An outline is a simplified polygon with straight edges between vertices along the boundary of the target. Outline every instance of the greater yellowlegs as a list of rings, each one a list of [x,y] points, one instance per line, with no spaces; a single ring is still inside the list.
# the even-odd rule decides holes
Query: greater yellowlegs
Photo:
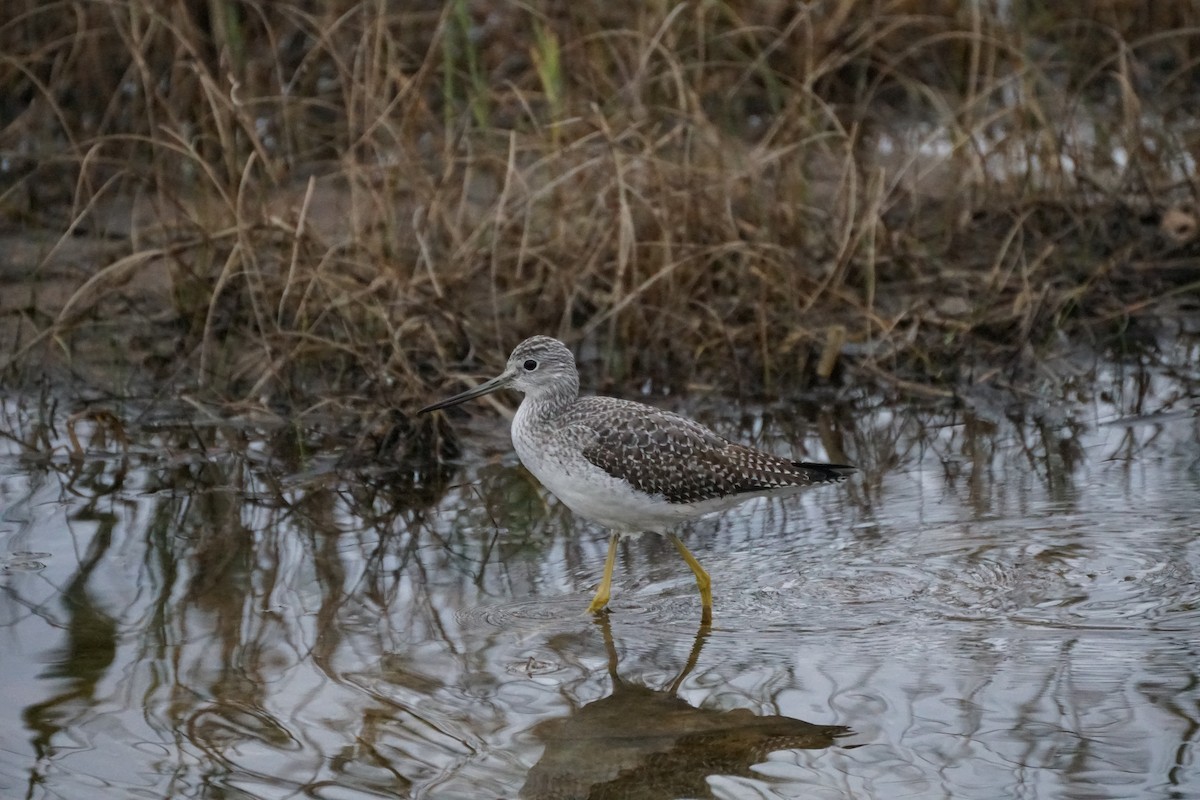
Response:
[[[667,534],[695,576],[702,602],[702,623],[711,623],[711,579],[673,530],[681,523],[730,508],[755,497],[783,495],[814,484],[837,481],[855,470],[846,465],[797,462],[732,442],[691,419],[644,404],[610,397],[579,397],[579,380],[573,354],[561,341],[545,336],[534,336],[520,343],[512,352],[502,373],[475,388],[422,408],[421,413],[446,408],[509,386],[525,394],[511,425],[511,438],[522,464],[555,496],[577,514],[612,530],[602,580],[588,610],[599,614],[608,603],[618,541],[623,534],[651,532]]]

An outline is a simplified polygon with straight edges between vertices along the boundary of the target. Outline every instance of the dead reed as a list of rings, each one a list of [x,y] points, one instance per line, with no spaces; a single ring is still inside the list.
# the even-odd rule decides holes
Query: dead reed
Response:
[[[545,331],[577,344],[592,382],[648,376],[660,384],[707,383],[750,394],[781,394],[850,375],[935,395],[996,375],[1027,381],[1039,359],[1064,341],[1128,347],[1152,320],[1197,313],[1196,106],[1200,13],[1194,5],[1105,0],[1081,15],[1052,2],[962,3],[944,1],[499,3],[485,0],[411,3],[99,0],[84,3],[12,0],[0,14],[0,232],[11,254],[0,267],[0,379],[15,385],[53,365],[113,391],[187,392],[220,402],[249,401],[297,412],[330,403],[405,405],[430,396],[463,363],[496,362],[524,335]]]

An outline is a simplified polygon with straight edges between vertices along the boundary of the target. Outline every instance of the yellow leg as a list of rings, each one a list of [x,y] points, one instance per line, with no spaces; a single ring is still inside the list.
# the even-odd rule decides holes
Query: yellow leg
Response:
[[[702,625],[710,625],[712,621],[712,609],[711,580],[709,575],[685,546],[676,534],[670,533],[670,538],[685,561],[693,571],[702,601]]]
[[[611,536],[602,580],[592,601],[588,608],[588,613],[597,614],[604,610],[611,596],[611,585],[617,549],[619,534],[614,532]]]

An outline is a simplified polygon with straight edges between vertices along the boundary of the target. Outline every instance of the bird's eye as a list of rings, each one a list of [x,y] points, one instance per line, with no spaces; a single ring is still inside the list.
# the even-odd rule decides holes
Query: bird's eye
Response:
[[[533,359],[529,359],[524,362],[523,366],[525,370],[531,372],[537,369],[538,365],[537,361]]]

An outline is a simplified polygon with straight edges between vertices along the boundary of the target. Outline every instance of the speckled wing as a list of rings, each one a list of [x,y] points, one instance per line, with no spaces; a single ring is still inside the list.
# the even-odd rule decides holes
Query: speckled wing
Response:
[[[615,478],[626,481],[640,492],[662,496],[670,503],[691,503],[749,493],[764,493],[787,487],[795,487],[838,480],[854,470],[850,467],[795,462],[729,441],[692,420],[639,403],[603,398],[582,398],[571,408],[569,425],[587,428],[582,450],[583,457]]]

